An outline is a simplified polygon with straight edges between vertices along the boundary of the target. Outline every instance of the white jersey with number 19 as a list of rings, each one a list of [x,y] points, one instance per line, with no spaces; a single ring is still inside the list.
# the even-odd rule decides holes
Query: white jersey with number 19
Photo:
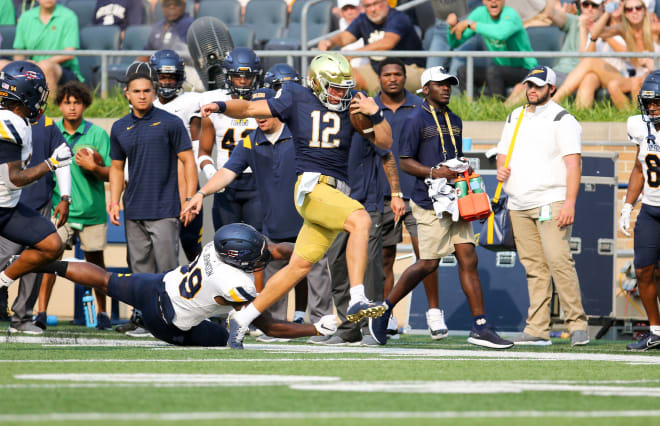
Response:
[[[658,132],[653,124],[649,126],[643,120],[641,115],[630,116],[627,122],[627,131],[629,140],[640,147],[638,158],[641,164],[644,177],[644,183],[642,199],[642,203],[652,206],[660,206],[660,132]],[[649,138],[649,127],[651,134],[654,138]]]

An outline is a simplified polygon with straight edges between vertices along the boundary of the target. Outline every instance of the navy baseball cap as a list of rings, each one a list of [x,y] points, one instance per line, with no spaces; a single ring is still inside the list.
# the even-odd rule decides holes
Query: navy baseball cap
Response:
[[[523,81],[522,83],[531,82],[537,86],[541,87],[550,84],[556,87],[556,75],[554,71],[549,67],[545,66],[538,66],[533,68],[532,68]]]

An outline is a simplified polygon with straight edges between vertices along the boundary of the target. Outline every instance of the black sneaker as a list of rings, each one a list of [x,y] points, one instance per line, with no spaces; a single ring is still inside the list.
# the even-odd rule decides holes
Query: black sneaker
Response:
[[[33,322],[34,324],[35,325],[43,330],[46,330],[47,326],[47,313],[45,312],[39,312],[35,317]]]
[[[467,340],[470,343],[479,346],[496,349],[507,349],[512,347],[515,344],[511,341],[503,339],[496,333],[494,329],[487,325],[479,329],[473,327]]]
[[[120,333],[125,333],[127,332],[136,330],[139,326],[131,321],[129,321],[125,323],[116,327],[115,330],[116,331]]]
[[[8,287],[0,287],[0,321],[9,321],[10,317],[10,312],[8,306]]]
[[[108,313],[103,312],[99,312],[98,314],[97,312],[97,324],[96,328],[100,330],[111,330],[112,328],[112,324],[110,319],[107,314]]]
[[[630,344],[626,346],[627,350],[634,351],[644,351],[655,348],[660,348],[660,336],[650,333],[644,337],[636,342]]]

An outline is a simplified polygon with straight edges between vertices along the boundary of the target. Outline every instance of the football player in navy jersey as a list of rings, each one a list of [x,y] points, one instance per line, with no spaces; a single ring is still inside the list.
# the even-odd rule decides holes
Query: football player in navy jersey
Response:
[[[301,84],[301,80],[298,72],[289,65],[285,63],[280,63],[272,66],[266,73],[264,79],[264,87],[269,88],[275,91],[279,90],[285,82],[289,81]]]
[[[251,102],[240,100],[229,100],[204,105],[201,110],[202,117],[218,112],[237,118],[251,117],[264,118],[275,116],[288,125],[294,137],[298,179],[294,191],[295,206],[304,220],[289,264],[269,279],[263,292],[248,306],[230,320],[230,347],[241,347],[244,328],[298,283],[325,254],[339,232],[346,231],[351,233],[347,244],[347,259],[351,296],[346,317],[355,323],[366,316],[376,317],[384,313],[384,305],[369,302],[365,296],[363,282],[367,259],[367,247],[371,222],[369,215],[361,204],[349,197],[347,169],[350,142],[354,132],[349,115],[353,113],[362,113],[371,117],[375,146],[388,150],[392,143],[391,129],[374,99],[352,90],[355,85],[352,68],[346,58],[340,54],[332,52],[319,55],[311,61],[308,79],[309,88],[286,82],[275,98]]]
[[[49,92],[45,77],[41,69],[33,63],[25,61],[16,61],[5,66],[0,74],[0,235],[16,243],[29,247],[10,265],[0,272],[0,287],[8,286],[15,280],[42,265],[57,259],[63,251],[63,246],[54,226],[48,218],[42,216],[35,210],[26,206],[19,201],[23,187],[32,183],[56,169],[70,165],[72,161],[72,154],[68,145],[64,142],[56,148],[48,159],[33,167],[28,167],[32,153],[32,131],[30,124],[39,120],[44,111]]]

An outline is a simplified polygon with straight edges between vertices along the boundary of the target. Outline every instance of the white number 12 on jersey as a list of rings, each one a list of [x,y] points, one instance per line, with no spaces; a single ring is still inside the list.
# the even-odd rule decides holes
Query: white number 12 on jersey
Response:
[[[322,122],[331,124],[320,132],[321,122],[321,111],[316,110],[311,112],[312,122],[312,139],[309,144],[310,147],[319,148],[338,148],[340,145],[340,139],[338,138],[331,139],[331,137],[337,135],[340,129],[341,120],[338,114],[334,112],[325,112],[323,115]]]

